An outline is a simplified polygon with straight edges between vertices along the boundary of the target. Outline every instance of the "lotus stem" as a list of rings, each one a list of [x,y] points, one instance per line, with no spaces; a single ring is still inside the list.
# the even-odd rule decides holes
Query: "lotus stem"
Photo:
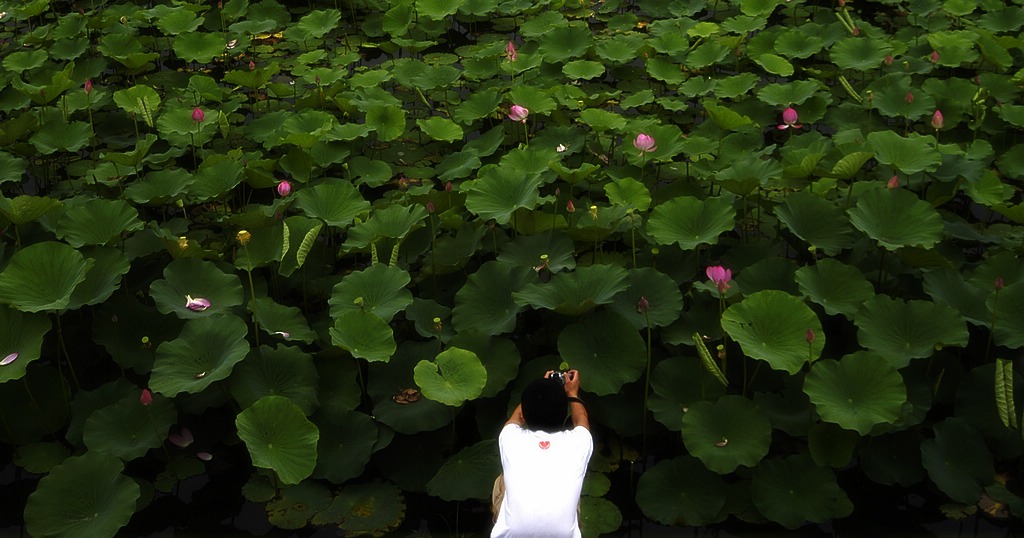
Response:
[[[649,318],[649,314],[645,309],[644,315],[646,326],[646,369],[643,404],[642,435],[642,457],[646,459],[647,453],[647,427],[648,421],[649,399],[652,359],[652,330]]]
[[[72,379],[77,390],[82,390],[72,362],[71,357],[67,350],[63,335],[60,313],[54,313],[56,320],[58,339],[60,349],[67,360]],[[60,359],[59,355],[57,360],[58,366],[60,368]]]

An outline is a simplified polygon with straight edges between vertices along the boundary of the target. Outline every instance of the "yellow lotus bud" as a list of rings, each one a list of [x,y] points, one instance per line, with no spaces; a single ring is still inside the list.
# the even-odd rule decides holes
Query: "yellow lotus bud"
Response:
[[[251,238],[251,233],[244,229],[237,231],[236,238],[239,243],[244,246],[248,243]]]

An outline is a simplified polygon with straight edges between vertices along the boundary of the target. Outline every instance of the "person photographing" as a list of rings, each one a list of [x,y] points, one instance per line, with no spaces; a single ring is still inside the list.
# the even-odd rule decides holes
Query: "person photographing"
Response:
[[[586,408],[579,396],[579,371],[571,370],[566,372],[547,371],[543,378],[531,382],[522,393],[521,402],[512,413],[499,435],[498,442],[503,473],[496,482],[493,497],[494,523],[491,538],[539,537],[580,538],[579,505],[584,476],[594,447]],[[571,427],[566,420],[567,405],[571,419]]]

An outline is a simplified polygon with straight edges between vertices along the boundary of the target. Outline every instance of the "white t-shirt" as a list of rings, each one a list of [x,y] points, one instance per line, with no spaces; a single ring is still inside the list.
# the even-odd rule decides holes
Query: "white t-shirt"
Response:
[[[515,424],[507,424],[501,431],[498,441],[505,482],[505,495],[491,534],[492,538],[540,537],[563,538],[580,538],[580,533],[577,510],[584,477],[593,449],[592,437],[588,429],[578,426],[571,430],[552,433],[525,429]]]

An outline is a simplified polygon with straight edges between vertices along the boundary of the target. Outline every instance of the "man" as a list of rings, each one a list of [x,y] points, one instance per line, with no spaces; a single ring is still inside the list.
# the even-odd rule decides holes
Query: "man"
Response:
[[[496,482],[494,499],[495,523],[491,533],[492,538],[539,537],[576,538],[581,537],[578,514],[579,500],[585,473],[593,450],[587,411],[579,396],[579,374],[575,369],[558,375],[551,371],[527,386],[522,395],[521,401],[501,431],[498,440],[503,472]],[[566,405],[571,409],[572,429],[565,429]]]

